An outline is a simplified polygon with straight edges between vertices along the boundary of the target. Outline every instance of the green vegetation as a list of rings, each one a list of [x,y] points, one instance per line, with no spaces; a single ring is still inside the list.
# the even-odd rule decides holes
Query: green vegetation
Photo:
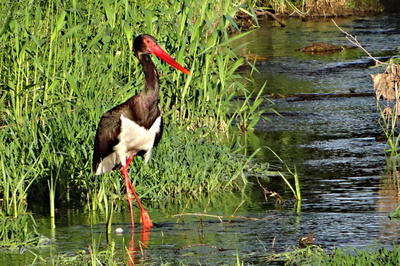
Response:
[[[397,70],[400,65],[395,63],[397,62],[391,59],[389,63],[385,63],[375,59],[376,62],[380,64],[380,67],[386,67],[386,70],[381,73],[371,75],[375,92],[377,109],[379,110],[380,114],[379,123],[386,140],[387,140],[386,151],[393,159],[397,159],[398,155],[398,146],[400,138],[398,131],[398,126],[399,108],[397,107],[400,101],[400,97],[398,95],[397,88],[399,84]]]
[[[287,173],[294,177],[294,189],[293,187],[285,176],[280,172],[277,173],[279,174],[290,189],[292,191],[293,195],[296,200],[297,204],[299,204],[298,212],[299,211],[300,211],[301,194],[300,187],[300,183],[298,175],[295,166],[293,170],[287,165],[285,163],[279,156],[278,154],[277,154],[272,150],[268,147],[265,147],[270,150],[275,157],[283,164],[286,169]]]
[[[234,101],[234,95],[251,96],[239,82],[243,79],[234,72],[243,63],[228,46],[232,40],[243,37],[246,32],[229,39],[227,27],[237,28],[233,18],[237,8],[232,1],[195,0],[158,2],[140,1],[134,4],[127,0],[69,1],[52,0],[40,1],[33,5],[29,1],[1,2],[0,35],[0,151],[1,178],[0,189],[0,214],[2,218],[12,217],[14,221],[21,221],[20,234],[2,234],[17,239],[29,238],[25,232],[27,204],[40,203],[54,217],[54,210],[60,206],[83,206],[88,209],[105,211],[110,220],[114,201],[124,197],[119,172],[98,177],[91,174],[91,156],[94,136],[101,114],[122,102],[143,88],[143,75],[137,61],[132,52],[132,41],[135,36],[142,33],[151,33],[167,51],[192,72],[192,76],[186,76],[155,60],[160,73],[161,92],[160,101],[167,127],[164,140],[153,154],[153,160],[147,166],[138,158],[132,168],[131,177],[141,197],[157,200],[186,193],[205,193],[218,189],[232,188],[238,184],[246,184],[243,171],[246,166],[246,159],[232,155],[231,149],[221,145],[230,143],[229,127],[236,124],[248,131],[260,118],[262,113],[248,114],[258,108],[262,101]]]
[[[370,249],[359,251],[354,249],[347,251],[343,249],[339,248],[334,249],[331,254],[326,253],[321,247],[313,245],[303,249],[295,248],[283,253],[271,254],[265,257],[268,262],[276,261],[284,262],[285,265],[344,265],[342,266],[351,265],[397,265],[400,254],[400,250],[398,246],[393,245],[393,250],[389,250],[385,248],[370,247]]]

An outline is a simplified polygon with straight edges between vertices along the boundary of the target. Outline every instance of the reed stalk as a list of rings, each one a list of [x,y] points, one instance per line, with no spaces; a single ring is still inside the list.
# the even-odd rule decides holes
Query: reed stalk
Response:
[[[48,182],[49,192],[50,210],[51,226],[51,228],[55,228],[55,187],[53,178],[51,176],[51,178]]]

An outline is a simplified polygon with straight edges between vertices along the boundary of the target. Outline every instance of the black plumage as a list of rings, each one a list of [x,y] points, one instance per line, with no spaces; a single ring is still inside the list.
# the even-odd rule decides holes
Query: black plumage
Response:
[[[152,148],[157,145],[162,135],[163,129],[163,123],[160,110],[158,106],[159,96],[159,77],[155,66],[149,54],[154,54],[174,67],[184,73],[190,75],[189,71],[181,66],[160,47],[152,36],[145,34],[136,37],[133,45],[135,54],[142,66],[145,77],[145,82],[144,89],[139,93],[133,96],[123,103],[113,108],[102,115],[96,134],[94,145],[93,161],[92,165],[93,171],[96,175],[106,173],[111,171],[120,165],[122,165],[121,171],[125,179],[125,184],[127,191],[127,199],[130,206],[132,227],[134,223],[132,204],[132,195],[135,197],[141,210],[140,220],[147,229],[153,225],[147,212],[143,207],[130,181],[128,174],[128,166],[135,155],[143,155],[146,163],[150,159]]]

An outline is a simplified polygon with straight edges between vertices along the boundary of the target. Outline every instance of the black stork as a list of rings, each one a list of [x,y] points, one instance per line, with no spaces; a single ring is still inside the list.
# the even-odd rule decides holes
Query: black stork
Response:
[[[132,204],[132,193],[135,198],[140,208],[140,221],[145,228],[151,228],[153,225],[148,213],[141,203],[139,198],[132,185],[128,173],[128,167],[134,156],[139,155],[144,156],[145,164],[149,161],[153,147],[158,144],[162,134],[163,128],[161,113],[158,107],[159,89],[159,79],[158,72],[149,54],[153,54],[184,73],[190,75],[190,72],[178,63],[158,45],[154,37],[147,34],[143,34],[136,37],[133,44],[135,54],[143,68],[145,79],[145,85],[143,90],[126,101],[103,114],[97,129],[94,145],[93,163],[92,167],[95,175],[98,175],[110,172],[120,165],[122,174],[125,180],[127,198],[130,209],[132,228],[134,227],[134,218]]]

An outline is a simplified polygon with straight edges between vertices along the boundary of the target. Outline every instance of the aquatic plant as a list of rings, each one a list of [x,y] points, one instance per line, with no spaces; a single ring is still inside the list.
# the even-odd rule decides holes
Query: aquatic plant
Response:
[[[282,172],[278,172],[278,174],[279,174],[290,189],[292,191],[293,195],[296,199],[297,207],[298,207],[297,211],[300,211],[300,205],[302,197],[301,198],[301,193],[299,177],[297,173],[295,165],[292,170],[283,160],[279,155],[270,148],[266,147],[267,149],[271,151],[276,158],[284,165],[288,174],[292,175],[292,176],[294,180],[294,189],[293,187],[286,177]]]
[[[398,262],[398,258],[400,250],[398,246],[393,245],[393,251],[384,248],[380,248],[377,246],[371,246],[366,250],[361,251],[353,248],[349,249],[335,248],[331,253],[326,252],[322,247],[315,245],[314,245],[303,248],[290,247],[286,252],[269,254],[264,257],[267,262],[283,262],[287,265],[396,265]]]
[[[36,225],[32,216],[27,214],[20,214],[16,217],[13,218],[8,216],[5,216],[4,213],[0,213],[0,249],[6,249],[12,251],[17,251],[22,252],[29,248],[33,246],[38,246],[42,244],[45,239],[36,231]]]
[[[381,117],[379,120],[382,130],[387,140],[387,146],[390,147],[385,150],[392,156],[398,155],[398,148],[400,137],[398,133],[398,127],[400,112],[399,105],[400,107],[400,97],[398,91],[398,87],[400,86],[399,77],[400,65],[390,62],[387,66],[386,70],[382,73],[371,75],[375,91],[377,108],[380,112]]]

